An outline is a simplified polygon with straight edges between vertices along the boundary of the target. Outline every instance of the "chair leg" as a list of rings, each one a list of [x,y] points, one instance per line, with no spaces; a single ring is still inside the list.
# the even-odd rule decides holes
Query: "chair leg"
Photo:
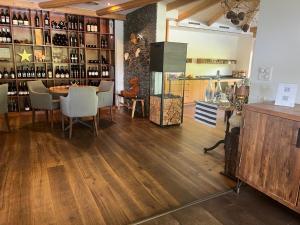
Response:
[[[143,117],[145,117],[145,113],[144,104],[144,100],[142,100],[141,103],[142,107],[142,111]]]
[[[72,137],[72,131],[73,123],[73,119],[71,116],[69,119],[70,123],[69,127],[70,125],[69,132],[69,139],[73,138]]]
[[[133,100],[132,113],[132,118],[134,118],[136,107],[136,102],[137,101]]]
[[[112,106],[110,106],[110,115],[111,121],[113,121],[112,114],[112,110],[113,110]]]
[[[35,124],[35,113],[36,115],[35,110],[33,107],[32,112],[32,122],[34,126]]]
[[[98,132],[97,121],[97,116],[94,116],[93,119],[94,124],[94,128],[96,136],[98,136]]]
[[[101,110],[102,109],[98,108],[98,122],[100,125],[100,114]]]
[[[10,128],[9,123],[8,113],[6,113],[4,114],[6,126],[8,132],[10,132]]]
[[[120,101],[121,97],[119,96],[117,96],[117,102],[118,110],[120,110]]]
[[[54,126],[53,121],[54,117],[53,119],[54,114],[53,116],[53,110],[51,110],[50,113],[51,119],[50,117],[51,121],[51,128],[53,129]]]
[[[45,115],[47,124],[49,121],[48,114],[48,110],[45,110]]]
[[[62,126],[63,133],[65,131],[64,120],[64,116],[65,115],[61,114]]]

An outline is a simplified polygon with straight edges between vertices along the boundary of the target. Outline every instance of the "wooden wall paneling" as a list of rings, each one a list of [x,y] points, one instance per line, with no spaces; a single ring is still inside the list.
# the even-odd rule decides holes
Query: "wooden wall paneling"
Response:
[[[96,13],[98,16],[102,16],[112,14],[116,12],[124,11],[127,10],[131,9],[145,6],[151,4],[156,3],[161,1],[163,0],[132,0],[118,5],[114,5],[109,7],[97,10]]]
[[[174,1],[173,1],[169,3],[168,3],[166,7],[167,11],[169,11],[180,8],[181,7],[194,2],[199,0],[176,0]]]
[[[197,5],[191,7],[184,11],[180,13],[177,20],[178,22],[188,18],[198,13],[199,13],[204,10],[220,2],[220,0],[202,0],[204,1],[200,1]]]

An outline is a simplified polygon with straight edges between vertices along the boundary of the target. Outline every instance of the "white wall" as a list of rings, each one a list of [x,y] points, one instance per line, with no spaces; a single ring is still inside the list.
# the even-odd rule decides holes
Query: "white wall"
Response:
[[[178,42],[188,43],[188,58],[195,58],[238,59],[238,65],[220,65],[198,64],[187,64],[187,75],[216,75],[217,70],[220,70],[221,75],[231,75],[233,69],[239,69],[248,70],[250,58],[252,47],[252,42],[253,38],[251,36],[238,34],[215,31],[188,28],[176,27],[170,26],[170,36],[169,41]],[[243,51],[239,50],[243,46]]]
[[[160,3],[157,3],[157,14],[156,31],[156,42],[164,42],[166,38],[166,17],[167,13],[166,8],[166,3],[162,2],[158,2]]]
[[[117,21],[116,19],[115,24],[115,38],[116,36],[115,45],[115,58],[116,56],[115,69],[115,77],[116,93],[118,93],[122,90],[124,90],[124,44],[124,22],[122,21]]]
[[[253,58],[252,75],[251,74],[252,83],[250,97],[250,102],[257,102],[265,100],[274,100],[275,98],[277,87],[280,82],[287,83],[296,83],[300,86],[300,26],[297,24],[300,19],[300,15],[299,11],[300,5],[300,0],[290,0],[286,1],[278,0],[261,0],[258,30]],[[258,70],[260,66],[267,66],[273,67],[273,77],[271,81],[268,82],[258,81]],[[298,91],[297,102],[300,103],[300,91]]]

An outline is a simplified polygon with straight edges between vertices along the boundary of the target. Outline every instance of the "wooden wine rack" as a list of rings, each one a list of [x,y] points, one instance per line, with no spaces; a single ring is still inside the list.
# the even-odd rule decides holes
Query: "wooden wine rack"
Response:
[[[17,7],[8,7],[0,5],[0,9],[8,10],[10,17],[10,24],[0,24],[0,28],[9,28],[12,38],[12,43],[0,43],[0,48],[9,47],[12,55],[10,61],[0,61],[0,69],[2,72],[5,67],[9,72],[12,67],[16,73],[16,78],[12,79],[0,79],[0,84],[14,82],[17,89],[17,95],[9,96],[9,100],[14,99],[17,103],[19,112],[24,111],[24,97],[28,100],[28,96],[19,95],[19,83],[31,80],[42,80],[44,84],[48,87],[59,85],[66,85],[75,80],[82,84],[96,84],[103,80],[110,80],[114,81],[115,75],[115,22],[113,19],[113,33],[109,33],[109,19],[70,14],[65,14],[43,10],[34,10]],[[36,75],[37,67],[42,67],[45,69],[47,78],[17,78],[17,68],[23,66],[33,67]],[[80,78],[55,78],[55,69],[57,66],[67,68],[70,74],[72,65],[79,65]],[[22,17],[26,13],[29,20],[29,26],[12,25],[13,12],[22,13]],[[62,33],[67,35],[68,41],[68,46],[58,46],[54,45],[52,39],[55,33]],[[44,40],[42,45],[36,45],[35,30],[40,30],[44,39],[44,31],[48,31],[50,35],[50,44],[46,45]],[[68,62],[64,63],[58,63],[53,61],[55,51],[60,48],[64,48],[67,53]],[[68,19],[71,17],[83,20],[83,31],[80,31],[78,26],[78,30],[68,30]],[[79,35],[83,35],[84,39],[83,43],[83,47],[76,47],[71,46],[70,39],[71,34],[77,36],[79,46]],[[70,54],[73,49],[77,49],[78,59],[81,51],[83,54],[83,62],[71,63]],[[21,62],[18,54],[24,49],[32,55],[30,62]],[[36,61],[34,54],[35,50],[42,50],[48,60],[41,62]],[[66,30],[52,28],[51,23],[54,19],[57,23],[61,20],[66,22]],[[99,77],[95,78],[88,77],[88,67],[97,67],[99,75]],[[87,22],[97,23],[98,32],[87,32]],[[111,39],[111,45],[107,48],[101,48],[101,36],[107,40]],[[30,43],[15,43],[15,40],[20,40],[24,35],[32,38]],[[101,78],[103,65],[109,68],[109,78]],[[100,63],[92,64],[88,62],[90,56],[99,59]],[[40,20],[41,27],[35,27],[35,16],[37,12]],[[48,14],[50,26],[45,28],[44,24],[44,16]],[[101,64],[101,56],[104,55],[109,64]],[[52,70],[53,78],[48,78],[47,72],[49,68]],[[86,44],[92,44],[98,46],[95,48],[87,48]],[[84,66],[85,75],[82,78],[81,69]]]

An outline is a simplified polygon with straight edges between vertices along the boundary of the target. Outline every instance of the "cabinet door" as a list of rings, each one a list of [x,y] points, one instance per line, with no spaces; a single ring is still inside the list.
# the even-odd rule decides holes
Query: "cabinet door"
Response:
[[[238,177],[257,189],[262,191],[269,195],[281,200],[289,204],[296,205],[298,196],[300,181],[300,149],[296,145],[300,124],[294,121],[255,112],[245,111],[245,120],[240,148],[240,160],[238,172]]]

